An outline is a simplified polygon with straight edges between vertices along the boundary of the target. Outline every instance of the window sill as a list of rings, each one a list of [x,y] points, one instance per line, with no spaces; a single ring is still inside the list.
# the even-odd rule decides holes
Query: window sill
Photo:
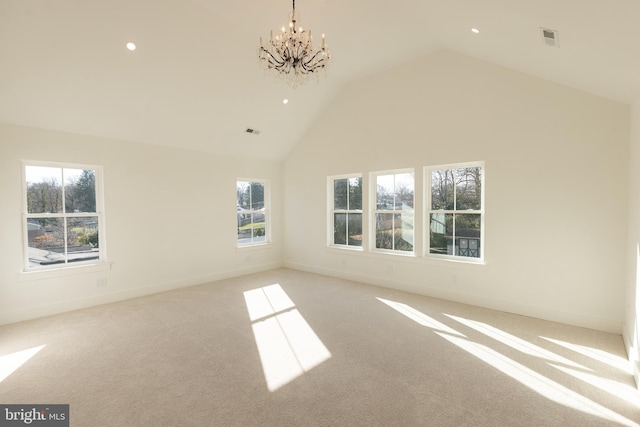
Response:
[[[424,258],[428,260],[449,262],[452,263],[468,264],[473,265],[486,265],[485,259],[474,258],[454,257],[446,256],[442,256],[426,255]]]
[[[415,252],[403,251],[386,250],[382,249],[372,249],[371,252],[372,254],[376,254],[384,256],[389,256],[387,255],[409,258],[417,258]]]
[[[236,250],[243,250],[254,249],[254,250],[263,248],[267,248],[271,246],[271,242],[265,242],[261,243],[257,243],[241,245],[236,246]]]
[[[112,263],[110,262],[101,262],[99,263],[93,263],[55,268],[50,268],[38,270],[24,271],[19,273],[19,282],[29,281],[65,277],[71,275],[92,273],[106,271],[110,270]]]
[[[327,248],[331,250],[343,251],[360,252],[364,252],[363,248],[361,246],[357,246],[337,245],[328,245]]]

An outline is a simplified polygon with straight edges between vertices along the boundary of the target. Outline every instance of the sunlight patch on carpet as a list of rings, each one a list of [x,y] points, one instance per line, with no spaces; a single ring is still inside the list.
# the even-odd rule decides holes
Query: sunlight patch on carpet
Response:
[[[8,354],[0,357],[0,383],[23,365],[46,346],[44,345]]]
[[[295,307],[296,306],[279,284],[272,285],[244,292],[244,296],[251,321],[254,321]]]
[[[330,358],[331,354],[300,313],[291,300],[279,284],[268,286],[244,292],[245,300],[249,316],[253,323],[252,327],[268,389],[274,391]]]
[[[421,325],[454,335],[464,336],[464,335],[427,315],[406,304],[384,299],[382,298],[376,297],[376,299],[392,308],[405,316]]]
[[[585,356],[615,368],[627,374],[632,375],[632,369],[629,363],[625,358],[611,354],[602,350],[593,348],[586,346],[571,343],[559,340],[541,336],[541,338]]]
[[[586,367],[527,341],[510,334],[504,331],[482,322],[463,318],[446,314],[444,315],[473,329],[510,347],[525,354],[546,360],[552,362],[588,371],[593,371]]]
[[[530,389],[548,399],[570,408],[625,426],[640,427],[640,425],[576,392],[486,346],[470,339],[458,331],[405,304],[378,298],[377,299],[398,312],[420,324],[429,327],[439,336],[479,359]],[[487,324],[443,313],[447,317],[480,333],[527,355],[542,359],[550,365],[614,395],[629,390],[621,385],[610,380],[600,379],[586,371],[594,371],[550,351]],[[602,351],[546,338],[546,339],[613,366],[620,366],[616,357]]]
[[[486,346],[472,341],[438,332],[435,332],[440,336],[517,381],[546,398],[570,408],[630,427],[638,427],[638,424],[599,404],[569,389]]]
[[[572,369],[562,366],[550,365],[555,368],[584,382],[608,393],[615,397],[620,398],[637,407],[640,407],[640,402],[638,390],[630,384],[625,384],[609,379],[603,378],[597,375]]]

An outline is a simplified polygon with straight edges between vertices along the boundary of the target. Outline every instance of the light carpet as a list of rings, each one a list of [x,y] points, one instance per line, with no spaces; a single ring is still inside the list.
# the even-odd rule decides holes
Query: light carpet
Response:
[[[637,426],[640,421],[640,396],[635,389],[620,336],[297,271],[279,269],[0,327],[0,363],[12,363],[22,355],[22,364],[0,381],[0,403],[70,403],[71,426],[582,426]]]

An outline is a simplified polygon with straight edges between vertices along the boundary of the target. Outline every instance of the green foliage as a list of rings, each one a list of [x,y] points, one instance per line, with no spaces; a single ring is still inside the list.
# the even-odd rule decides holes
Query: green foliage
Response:
[[[98,233],[99,232],[95,231],[87,234],[87,242],[95,247],[98,247],[98,242],[99,244],[98,237]]]
[[[92,170],[83,170],[81,175],[77,180],[73,181],[65,186],[65,202],[66,206],[65,207],[67,212],[96,212],[95,172]]]
[[[98,234],[97,230],[83,228],[79,227],[80,228],[74,228],[72,231],[75,236],[76,244],[81,245],[91,245],[94,247],[98,247]]]
[[[57,213],[62,211],[62,189],[59,181],[54,178],[49,180],[35,183],[28,183],[27,190],[27,196],[28,212],[33,213]]]
[[[258,229],[262,229],[264,234],[265,223],[264,222],[254,223],[248,222],[248,223],[239,227],[238,226],[238,230],[243,230]]]
[[[64,203],[66,212],[96,212],[95,170],[83,170],[81,174],[77,179],[68,181],[64,187],[65,197]],[[61,213],[63,208],[62,191],[62,186],[59,180],[55,178],[48,178],[50,179],[34,183],[28,183],[27,188],[27,204],[29,213]]]

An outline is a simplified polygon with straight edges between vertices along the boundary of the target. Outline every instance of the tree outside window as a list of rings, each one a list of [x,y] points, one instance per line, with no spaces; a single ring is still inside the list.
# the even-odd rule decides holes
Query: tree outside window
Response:
[[[480,162],[471,164],[457,165],[450,167],[436,167],[427,169],[429,196],[429,254],[471,258],[483,258],[483,252],[483,177],[483,166]]]
[[[375,249],[403,252],[413,252],[414,248],[414,171],[393,171],[389,173],[374,173],[376,186],[374,218],[375,228]]]
[[[329,179],[333,196],[332,207],[330,210],[330,224],[332,224],[333,235],[330,241],[332,245],[350,247],[362,247],[362,176],[350,176],[348,177],[330,177]]]
[[[100,247],[103,218],[98,195],[100,190],[97,184],[96,175],[100,174],[100,169],[95,167],[68,167],[51,164],[42,165],[36,164],[24,164],[25,230],[25,269],[30,270],[52,266],[59,267],[72,263],[101,260],[102,256]]]

